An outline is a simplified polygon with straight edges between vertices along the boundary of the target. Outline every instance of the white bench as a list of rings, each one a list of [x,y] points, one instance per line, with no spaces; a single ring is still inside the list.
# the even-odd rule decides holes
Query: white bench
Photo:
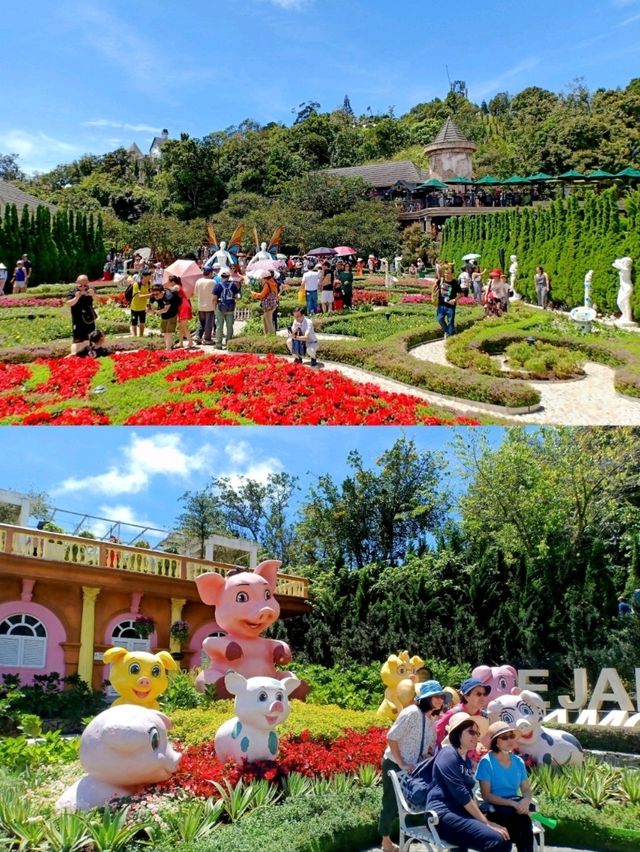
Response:
[[[408,852],[410,845],[414,841],[423,843],[430,852],[445,852],[456,847],[440,838],[437,829],[439,818],[437,813],[432,810],[417,809],[408,803],[403,793],[398,776],[405,773],[398,773],[394,770],[389,770],[388,774],[393,786],[397,804],[400,830],[399,837],[399,852]],[[543,827],[538,823],[533,821],[533,833],[536,852],[545,852],[545,837]],[[408,816],[423,817],[425,824],[415,826],[407,825]]]

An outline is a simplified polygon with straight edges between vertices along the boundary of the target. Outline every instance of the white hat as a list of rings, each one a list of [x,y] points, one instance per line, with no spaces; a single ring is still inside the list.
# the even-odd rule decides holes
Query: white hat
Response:
[[[7,269],[7,267],[2,263],[0,263],[0,269]]]

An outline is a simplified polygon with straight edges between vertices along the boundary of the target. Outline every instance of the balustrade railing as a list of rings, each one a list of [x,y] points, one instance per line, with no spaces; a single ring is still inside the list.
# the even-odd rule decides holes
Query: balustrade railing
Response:
[[[201,574],[213,570],[224,575],[237,567],[226,563],[213,562],[158,551],[45,531],[0,524],[0,552],[36,560],[61,562],[80,566],[95,567],[132,573],[192,581]],[[308,579],[283,574],[278,576],[275,592],[280,595],[304,598],[308,598]]]

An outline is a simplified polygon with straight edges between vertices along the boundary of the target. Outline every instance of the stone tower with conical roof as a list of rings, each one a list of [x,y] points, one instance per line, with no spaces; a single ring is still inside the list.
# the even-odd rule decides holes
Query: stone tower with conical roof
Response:
[[[430,176],[443,180],[458,176],[465,177],[471,179],[473,175],[472,156],[477,148],[476,144],[465,137],[450,117],[448,117],[433,142],[425,147],[425,152],[429,158]]]

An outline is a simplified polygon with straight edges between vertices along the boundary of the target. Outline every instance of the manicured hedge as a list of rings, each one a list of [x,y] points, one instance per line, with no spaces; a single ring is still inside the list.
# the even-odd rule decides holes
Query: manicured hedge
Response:
[[[557,725],[553,723],[545,724],[546,727],[564,730],[576,737],[584,749],[592,750],[618,752],[622,753],[640,755],[640,731],[631,729],[575,725]]]
[[[376,824],[380,806],[380,789],[358,789],[349,793],[297,798],[276,806],[253,811],[234,824],[217,829],[210,837],[198,843],[194,843],[157,847],[162,852],[219,852],[296,852],[353,852],[373,845],[379,838]]]
[[[604,810],[598,810],[588,805],[565,801],[551,800],[541,794],[536,798],[540,813],[558,820],[558,826],[551,831],[547,830],[545,837],[547,845],[564,846],[587,850],[606,850],[610,852],[637,852],[640,847],[640,829],[619,826],[621,822],[630,821],[624,819],[624,812],[629,810],[631,820],[637,825],[637,809],[627,809],[621,805],[606,806]]]

